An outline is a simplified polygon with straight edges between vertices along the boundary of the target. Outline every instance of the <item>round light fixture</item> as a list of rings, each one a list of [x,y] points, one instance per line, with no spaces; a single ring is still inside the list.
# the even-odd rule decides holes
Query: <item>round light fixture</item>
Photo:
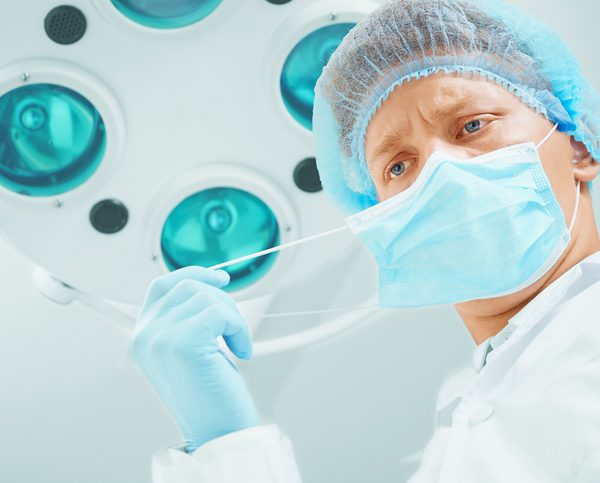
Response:
[[[146,0],[112,0],[112,2],[119,11],[131,20],[137,23],[151,28],[162,29],[171,29],[184,27],[200,21],[209,15],[221,4],[222,0],[154,0],[150,2]]]
[[[32,196],[51,196],[67,192],[81,185],[91,177],[101,163],[106,148],[106,132],[104,122],[95,107],[84,97],[71,89],[56,84],[31,84],[11,90],[0,97],[0,185],[16,193]]]
[[[296,44],[287,57],[283,66],[280,79],[280,87],[284,105],[294,119],[307,129],[312,129],[312,115],[315,85],[324,67],[347,33],[356,24],[352,23],[334,23],[320,28],[308,34]]]
[[[216,187],[200,191],[186,198],[175,207],[167,218],[162,230],[161,241],[162,256],[168,269],[173,270],[190,265],[211,266],[276,246],[280,240],[280,230],[275,215],[266,203],[253,194],[241,189],[230,187]],[[225,269],[232,277],[227,289],[232,291],[247,287],[263,277],[272,265],[276,257],[274,253],[235,264]]]

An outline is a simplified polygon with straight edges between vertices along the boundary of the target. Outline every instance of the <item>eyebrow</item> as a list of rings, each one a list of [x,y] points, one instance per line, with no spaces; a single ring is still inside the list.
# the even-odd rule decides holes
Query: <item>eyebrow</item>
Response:
[[[401,131],[405,131],[405,129],[401,129],[383,136],[377,146],[372,156],[372,160],[373,162],[384,155],[392,151],[398,144],[401,138]],[[433,111],[433,117],[436,118],[448,116],[462,110],[467,107],[475,107],[478,103],[471,99],[463,98],[456,102],[435,108]]]
[[[398,144],[398,142],[401,138],[400,133],[396,132],[397,133],[387,134],[383,136],[375,151],[372,156],[372,160],[373,162],[381,157],[386,154],[392,151]],[[369,162],[369,160],[366,161]]]

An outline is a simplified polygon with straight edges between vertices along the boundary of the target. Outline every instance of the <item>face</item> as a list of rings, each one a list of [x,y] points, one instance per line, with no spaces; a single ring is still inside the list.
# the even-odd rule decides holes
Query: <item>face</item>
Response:
[[[540,143],[554,125],[499,85],[475,75],[469,77],[443,73],[408,82],[393,91],[376,113],[368,127],[365,142],[365,156],[379,201],[383,201],[405,190],[412,185],[430,155],[438,149],[460,159],[470,158],[514,144],[529,142]],[[598,164],[592,159],[584,146],[563,133],[556,131],[540,149],[542,163],[557,198],[563,210],[568,226],[574,211],[577,178],[583,182],[593,179],[598,172]],[[592,211],[586,184],[582,188],[582,209]],[[481,305],[481,300],[470,302]],[[578,235],[575,229],[573,239]]]

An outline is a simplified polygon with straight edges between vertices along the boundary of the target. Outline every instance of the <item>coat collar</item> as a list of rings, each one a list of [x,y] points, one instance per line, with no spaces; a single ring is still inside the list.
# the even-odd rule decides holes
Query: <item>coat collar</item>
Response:
[[[476,370],[480,371],[486,364],[489,354],[510,339],[520,338],[532,329],[547,313],[570,300],[592,283],[600,281],[600,252],[597,252],[578,263],[547,287],[528,303],[525,307],[509,320],[508,324],[496,335],[487,339],[475,348],[473,359],[473,364]]]

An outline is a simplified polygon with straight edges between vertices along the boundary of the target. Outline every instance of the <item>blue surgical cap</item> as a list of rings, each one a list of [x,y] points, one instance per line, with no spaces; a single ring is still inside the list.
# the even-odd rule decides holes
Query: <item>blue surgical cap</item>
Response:
[[[313,130],[317,164],[323,186],[342,210],[350,215],[377,203],[375,189],[366,164],[364,146],[367,126],[378,108],[395,88],[410,80],[442,72],[483,76],[505,88],[539,113],[559,125],[559,130],[572,136],[586,146],[594,159],[600,160],[600,95],[582,75],[578,61],[555,32],[541,21],[501,0],[395,0],[380,7],[356,25],[346,36],[327,64],[316,85],[313,115]]]

